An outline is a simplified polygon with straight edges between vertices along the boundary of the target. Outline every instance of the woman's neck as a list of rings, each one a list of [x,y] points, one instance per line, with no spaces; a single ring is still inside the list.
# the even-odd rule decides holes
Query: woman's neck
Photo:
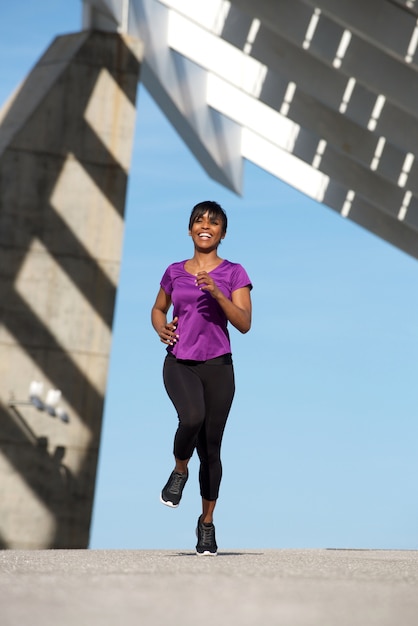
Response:
[[[206,253],[195,251],[194,256],[187,263],[190,268],[193,268],[194,271],[207,271],[213,269],[219,265],[224,260],[218,256],[217,251],[213,251]]]

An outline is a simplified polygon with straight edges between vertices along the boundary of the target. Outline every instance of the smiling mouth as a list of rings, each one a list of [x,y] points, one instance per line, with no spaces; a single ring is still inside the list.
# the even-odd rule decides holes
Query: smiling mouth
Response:
[[[199,237],[200,238],[210,239],[212,236],[211,234],[207,233],[201,233],[198,235]]]

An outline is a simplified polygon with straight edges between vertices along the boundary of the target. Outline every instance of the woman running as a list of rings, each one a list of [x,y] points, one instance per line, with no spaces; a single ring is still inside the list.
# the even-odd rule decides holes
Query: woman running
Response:
[[[218,256],[218,247],[227,230],[227,215],[219,204],[212,201],[204,201],[193,207],[189,222],[189,233],[194,245],[193,258],[171,264],[164,273],[152,312],[152,325],[167,348],[163,371],[164,386],[178,414],[178,425],[174,440],[175,467],[161,493],[160,499],[163,504],[175,508],[179,505],[188,476],[188,463],[195,449],[200,459],[199,479],[203,513],[198,517],[196,554],[216,556],[217,548],[213,515],[219,493],[222,471],[220,452],[223,434],[235,391],[234,374],[229,334],[227,328],[228,322],[243,333],[249,332],[251,324],[251,282],[244,268]],[[167,322],[167,313],[173,304],[172,321]]]

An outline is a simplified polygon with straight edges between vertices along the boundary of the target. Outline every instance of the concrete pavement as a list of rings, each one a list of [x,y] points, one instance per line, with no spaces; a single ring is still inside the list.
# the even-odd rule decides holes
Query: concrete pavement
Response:
[[[395,626],[418,626],[418,551],[294,550],[265,550],[221,551],[218,557],[198,557],[191,551],[58,550],[52,551],[11,551],[0,552],[0,622],[2,626],[97,626],[149,626],[236,626]]]

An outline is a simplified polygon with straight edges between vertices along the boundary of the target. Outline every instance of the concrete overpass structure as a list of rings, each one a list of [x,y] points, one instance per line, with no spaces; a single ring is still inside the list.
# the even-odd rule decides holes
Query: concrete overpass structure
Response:
[[[416,159],[418,83],[417,79],[418,7],[412,0],[346,0],[336,3],[331,0],[261,0],[255,4],[249,0],[213,0],[203,3],[186,0],[135,0],[129,3],[91,0],[85,3],[85,27],[119,28],[144,41],[145,51],[141,80],[210,176],[239,194],[242,188],[242,164],[246,159],[412,255],[417,256],[418,201],[417,196],[418,166]]]
[[[327,0],[232,0],[170,0],[84,0],[82,32],[57,38],[0,114],[0,252],[2,269],[0,331],[0,494],[5,505],[0,527],[0,546],[16,548],[80,548],[88,546],[90,522],[123,229],[124,204],[135,115],[136,85],[140,78],[210,177],[240,194],[245,158],[416,258],[418,254],[417,81],[418,10],[413,0],[343,0],[337,3]],[[43,390],[61,390],[44,396]],[[34,384],[28,401],[29,382]],[[56,418],[44,420],[48,412]]]

